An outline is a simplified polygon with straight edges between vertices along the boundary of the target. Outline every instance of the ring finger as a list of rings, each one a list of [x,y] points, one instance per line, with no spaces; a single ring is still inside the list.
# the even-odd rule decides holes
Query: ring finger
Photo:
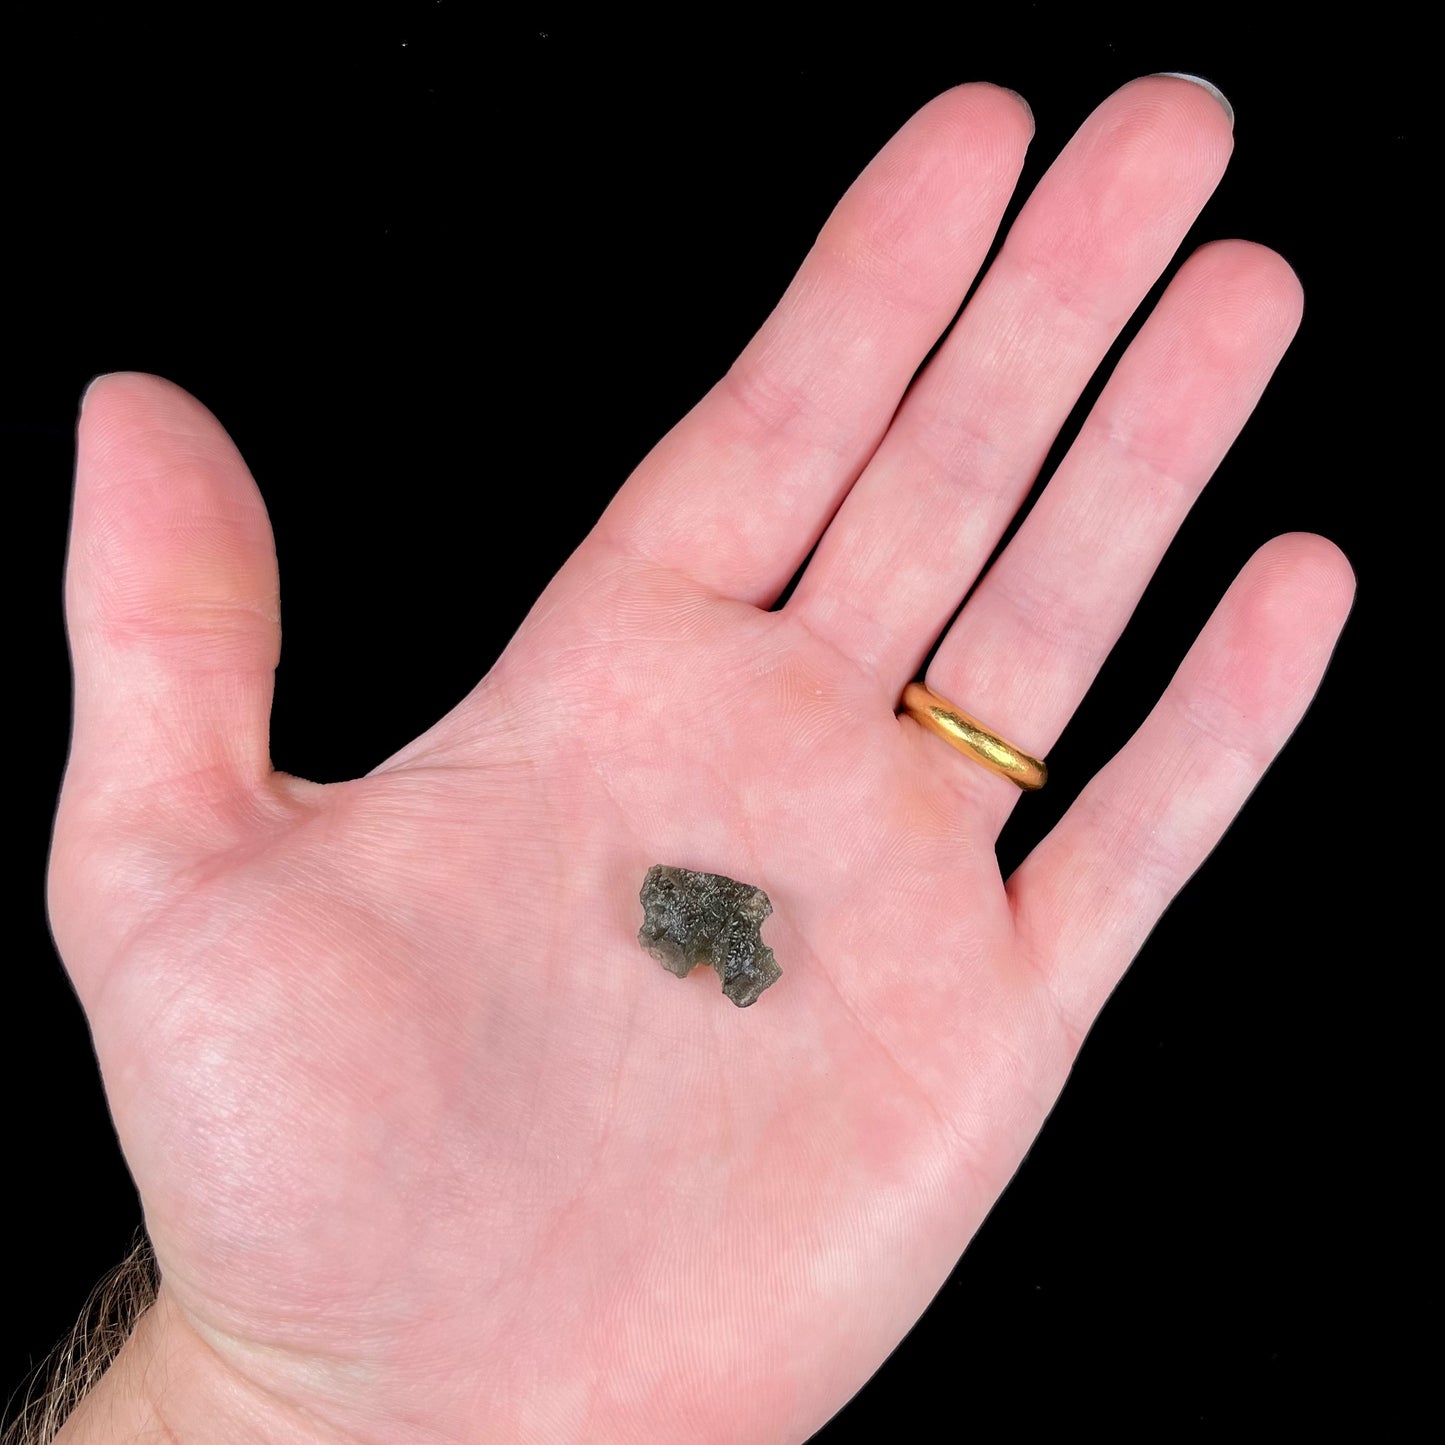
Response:
[[[1302,294],[1292,271],[1275,253],[1247,242],[1223,242],[1204,248],[1186,262],[1114,372],[1063,462],[1028,517],[950,628],[928,670],[928,685],[976,714],[1026,750],[1041,756],[1058,736],[1117,639],[1175,532],[1255,405],[1299,323]],[[1000,825],[1018,795],[1014,786],[977,768],[966,768],[957,781],[979,795],[995,826]]]

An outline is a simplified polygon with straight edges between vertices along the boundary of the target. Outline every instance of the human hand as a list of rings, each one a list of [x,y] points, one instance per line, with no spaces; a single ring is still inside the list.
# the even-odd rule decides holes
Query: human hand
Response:
[[[911,372],[950,317],[994,229],[1028,134],[1012,98],[985,86],[950,93],[909,126],[845,203],[797,286],[731,377],[650,457],[474,696],[370,778],[326,790],[270,775],[265,742],[275,638],[269,537],[258,500],[213,422],[164,384],[118,377],[96,387],[84,417],[70,601],[79,690],[76,745],[57,837],[53,918],[92,1026],[165,1275],[167,1348],[210,1347],[174,1419],[234,1389],[346,1438],[784,1438],[801,1436],[846,1397],[923,1307],[1038,1127],[1092,1014],[1163,905],[1219,834],[1310,695],[1348,600],[1348,572],[1324,543],[1287,538],[1246,571],[1151,722],[1005,889],[991,847],[1014,793],[893,713],[897,696],[991,550],[1082,382],[1168,257],[1223,166],[1229,133],[1211,98],[1181,81],[1149,80],[1108,101],[1030,203],[989,280],[874,452]],[[1252,405],[1298,314],[1293,278],[1268,253],[1231,244],[1190,261],[1119,370],[1060,476],[943,643],[928,680],[1033,751],[1045,752],[1116,634],[1178,519]],[[637,883],[655,860],[727,872],[769,888],[783,982],[748,1014],[735,1014],[708,985],[673,983],[635,947]],[[867,467],[787,608],[761,612],[786,582],[866,460]],[[524,915],[539,889],[551,901],[542,931]]]

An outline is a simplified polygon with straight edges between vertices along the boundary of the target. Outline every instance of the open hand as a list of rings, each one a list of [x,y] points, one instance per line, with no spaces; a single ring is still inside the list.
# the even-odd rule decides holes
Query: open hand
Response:
[[[985,84],[951,90],[915,116],[848,192],[778,309],[727,376],[642,464],[470,698],[368,777],[324,788],[271,771],[266,733],[279,634],[275,555],[261,498],[222,429],[193,399],[154,377],[104,377],[84,404],[67,595],[77,683],[75,742],[55,838],[51,915],[88,1017],[163,1274],[162,1299],[133,1343],[150,1410],[181,1440],[765,1442],[804,1439],[856,1389],[923,1310],[1042,1124],[1092,1018],[1164,907],[1217,840],[1310,700],[1350,602],[1351,573],[1332,545],[1307,535],[1276,539],[1244,569],[1143,728],[1011,879],[1000,878],[993,843],[1019,793],[895,712],[900,694],[942,632],[928,685],[1043,757],[1098,670],[1185,512],[1252,408],[1299,320],[1299,287],[1278,256],[1242,242],[1210,246],[1187,261],[1121,363],[1047,491],[995,565],[977,581],[1076,397],[1213,190],[1232,146],[1227,114],[1200,85],[1160,76],[1125,87],[1090,118],[1034,193],[948,340],[913,380],[983,263],[1032,132],[1018,98]],[[734,1010],[707,971],[678,983],[637,947],[638,886],[657,862],[726,874],[768,890],[781,981],[750,1010]],[[787,605],[768,610],[818,543]]]

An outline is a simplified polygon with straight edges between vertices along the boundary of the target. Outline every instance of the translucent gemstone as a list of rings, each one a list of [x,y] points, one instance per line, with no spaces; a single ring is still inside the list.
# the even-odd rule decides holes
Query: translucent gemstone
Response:
[[[682,979],[698,966],[710,966],[720,975],[723,993],[738,1007],[749,1007],[782,974],[773,952],[760,938],[761,923],[772,913],[772,905],[764,890],[723,876],[656,864],[648,871],[639,896],[646,916],[638,936],[640,944],[669,971]]]

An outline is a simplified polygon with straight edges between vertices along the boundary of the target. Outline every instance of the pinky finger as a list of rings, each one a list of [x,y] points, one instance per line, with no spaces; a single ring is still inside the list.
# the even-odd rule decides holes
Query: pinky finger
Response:
[[[1322,538],[1301,534],[1278,538],[1257,552],[1235,580],[1146,722],[1120,753],[1094,778],[1061,821],[1015,873],[1009,883],[1020,943],[1045,977],[1069,1032],[1082,1035],[1171,900],[1212,850],[1300,719],[1321,680],[1353,599],[1353,573],[1338,549]]]

